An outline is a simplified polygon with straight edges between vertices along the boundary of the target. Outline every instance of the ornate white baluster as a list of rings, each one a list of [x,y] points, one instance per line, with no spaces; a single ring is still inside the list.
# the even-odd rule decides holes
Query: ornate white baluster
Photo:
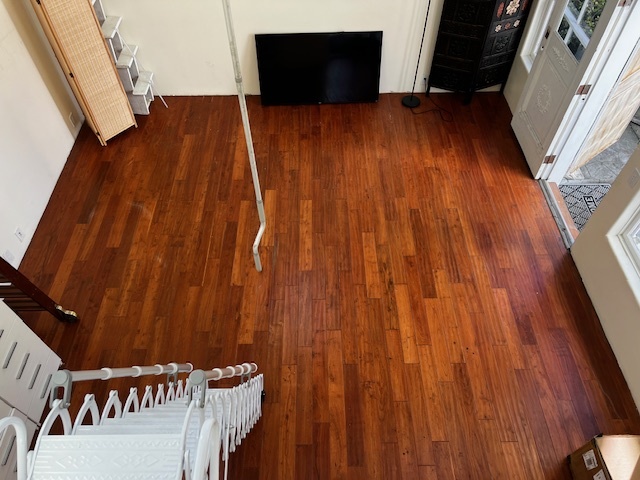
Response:
[[[175,400],[175,386],[173,382],[169,382],[168,388],[166,396],[166,402],[169,402]]]
[[[118,391],[112,390],[109,395],[101,416],[100,422],[101,426],[107,418],[118,418],[122,417],[122,404],[120,400],[118,395]],[[113,417],[109,417],[110,411],[113,411]]]
[[[71,434],[76,434],[77,430],[83,423],[84,419],[88,413],[91,413],[91,417],[92,421],[91,425],[100,425],[100,416],[99,409],[96,402],[93,394],[86,394],[84,400],[83,405],[81,406],[74,422]]]
[[[155,404],[157,405],[161,405],[165,403],[165,401],[164,384],[158,384],[157,388],[157,392],[155,398]]]
[[[138,395],[136,387],[131,387],[129,395],[126,400],[123,408],[122,417],[126,417],[129,413],[134,412],[132,413],[138,412],[140,408],[139,403]]]
[[[140,403],[140,409],[143,410],[149,408],[153,408],[154,403],[153,400],[153,391],[151,386],[147,385],[145,388],[145,392],[142,399]]]

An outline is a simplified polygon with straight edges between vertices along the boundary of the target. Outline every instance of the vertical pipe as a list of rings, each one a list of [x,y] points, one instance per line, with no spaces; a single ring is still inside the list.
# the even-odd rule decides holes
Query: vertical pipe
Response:
[[[266,227],[266,219],[257,168],[248,114],[238,53],[229,0],[222,0],[227,32],[228,39],[234,71],[239,103],[240,108],[251,169],[252,176],[260,225],[257,235],[253,244],[253,253],[255,265],[258,271],[262,271],[262,267],[258,249],[261,239]]]

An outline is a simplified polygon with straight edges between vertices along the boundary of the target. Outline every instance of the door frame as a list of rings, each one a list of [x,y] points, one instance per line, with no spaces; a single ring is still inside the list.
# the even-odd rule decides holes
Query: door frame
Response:
[[[592,59],[583,78],[582,84],[592,85],[587,96],[574,96],[549,150],[549,155],[556,155],[555,161],[546,168],[540,178],[552,182],[560,184],[590,132],[603,106],[608,98],[627,62],[640,39],[640,29],[634,26],[640,25],[640,0],[634,0],[630,6],[617,6],[603,35],[601,42]]]

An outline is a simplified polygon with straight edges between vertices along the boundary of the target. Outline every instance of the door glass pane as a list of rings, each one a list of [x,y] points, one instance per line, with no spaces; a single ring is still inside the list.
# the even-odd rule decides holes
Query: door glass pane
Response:
[[[590,39],[596,26],[600,18],[602,12],[605,6],[606,0],[590,0],[586,9],[584,9],[584,13],[579,24]]]
[[[576,18],[580,15],[581,10],[584,5],[584,0],[570,0],[568,4],[568,7],[573,14]]]
[[[557,32],[578,61],[581,59],[606,4],[606,0],[568,0],[562,19],[558,27]]]
[[[565,39],[570,27],[568,22],[564,16],[558,29],[558,33],[561,38]]]
[[[576,60],[580,61],[585,50],[585,47],[574,34],[570,34],[567,39],[567,45],[569,49],[575,56]]]

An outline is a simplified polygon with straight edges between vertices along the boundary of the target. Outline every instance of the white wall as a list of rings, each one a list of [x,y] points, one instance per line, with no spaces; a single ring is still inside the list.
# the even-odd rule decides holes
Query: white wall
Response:
[[[298,0],[235,0],[231,2],[246,91],[250,94],[259,94],[257,66],[253,34],[259,33],[326,32],[337,31],[383,30],[383,45],[380,92],[405,92],[411,90],[428,0],[328,0],[320,1]],[[211,95],[236,93],[220,0],[188,0],[102,0],[107,15],[123,16],[121,31],[125,41],[139,46],[139,59],[144,68],[155,72],[157,89],[163,95]],[[416,91],[424,91],[423,80],[433,52],[443,0],[432,0],[429,22]]]
[[[32,59],[4,3],[0,1],[0,255],[15,266],[21,261],[44,210],[74,142],[74,135],[65,120]],[[19,226],[27,237],[21,243],[13,233]]]
[[[640,207],[640,184],[630,186],[629,179],[640,167],[640,149],[637,149],[614,183],[612,188],[578,237],[571,250],[572,255],[613,350],[633,396],[636,405],[640,407],[640,350],[638,343],[640,336],[640,278],[623,250],[617,234],[635,211]]]

